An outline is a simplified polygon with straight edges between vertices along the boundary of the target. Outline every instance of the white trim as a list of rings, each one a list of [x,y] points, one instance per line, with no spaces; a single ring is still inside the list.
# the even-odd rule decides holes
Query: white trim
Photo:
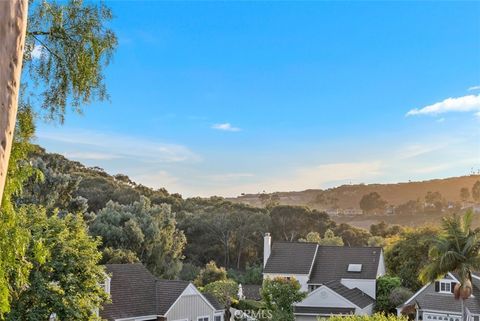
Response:
[[[206,316],[197,316],[197,321],[204,321],[205,318],[207,318],[207,321],[210,321],[210,316],[208,315],[204,315]]]
[[[431,283],[431,282],[425,285],[419,290],[411,297],[405,302],[402,304],[398,306],[401,307],[402,307],[408,304],[416,297],[428,287]]]
[[[316,292],[323,288],[325,288],[333,294],[338,297],[351,304],[356,308],[361,309],[363,309],[343,296],[327,286],[328,285],[323,285],[309,293],[305,299],[294,305],[299,306],[305,306],[300,304],[308,297],[312,295]],[[321,306],[314,306],[317,307],[323,307]]]
[[[452,279],[458,283],[460,283],[458,279],[450,272],[448,272],[447,275],[449,275]]]
[[[147,316],[131,317],[125,318],[115,319],[115,321],[146,321],[154,319],[162,315],[149,315]]]
[[[175,301],[169,308],[165,314],[165,315],[169,315],[168,314],[178,301],[183,297],[185,293],[189,288],[194,290],[194,292],[202,298],[213,311],[218,311],[213,306],[204,296],[192,283],[189,283],[182,293],[179,296]]]
[[[187,319],[179,319],[177,320],[171,320],[174,321],[190,321]]]
[[[312,262],[311,266],[309,270],[308,276],[310,277],[313,269],[314,263],[315,265],[316,257],[318,252],[319,246],[319,244],[317,244],[314,256]]]
[[[216,320],[214,319],[218,316],[220,316],[220,321],[224,321],[224,313],[214,313],[213,320],[214,321]]]

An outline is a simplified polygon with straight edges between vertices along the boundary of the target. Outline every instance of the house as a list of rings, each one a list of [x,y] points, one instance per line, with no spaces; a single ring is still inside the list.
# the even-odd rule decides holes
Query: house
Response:
[[[397,308],[398,315],[403,314],[412,315],[416,321],[420,320],[427,321],[462,321],[462,315],[461,300],[454,299],[453,291],[458,279],[457,275],[453,273],[448,273],[444,278],[435,282],[429,283],[423,287],[404,303]],[[469,319],[473,321],[479,321],[480,313],[480,275],[473,273],[472,278],[473,293],[471,297],[465,300],[465,305],[468,310]]]
[[[222,307],[213,296],[202,294],[191,282],[174,280],[162,280],[155,277],[141,264],[113,264],[105,266],[109,277],[105,283],[105,289],[110,295],[112,302],[103,306],[99,313],[100,317],[109,321],[223,321],[224,311]]]
[[[301,302],[297,303],[294,307],[296,321],[316,321],[318,316],[328,316],[332,314],[358,314],[363,315],[372,313],[376,295],[376,279],[385,274],[385,268],[382,248],[376,247],[359,247],[321,246],[316,243],[300,242],[277,242],[271,245],[271,236],[267,233],[264,239],[264,279],[269,279],[277,277],[294,278],[299,281],[302,290],[308,293],[307,297]]]
[[[343,214],[346,216],[351,216],[364,215],[363,210],[356,208],[348,208],[343,210]]]

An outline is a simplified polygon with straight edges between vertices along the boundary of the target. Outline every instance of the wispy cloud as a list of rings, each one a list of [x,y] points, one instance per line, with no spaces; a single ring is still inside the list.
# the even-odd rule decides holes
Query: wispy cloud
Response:
[[[448,98],[440,102],[435,103],[421,108],[416,108],[409,111],[405,116],[426,115],[436,115],[451,112],[480,112],[480,95],[470,95],[466,96],[452,98]]]
[[[468,88],[469,91],[473,91],[480,90],[480,85],[475,85],[477,86],[472,86]]]
[[[216,124],[212,125],[212,129],[214,129],[218,130],[227,131],[236,132],[241,130],[240,128],[232,126],[230,123],[218,123],[220,124]]]
[[[195,153],[185,146],[177,144],[158,142],[142,138],[122,135],[114,133],[107,133],[79,130],[72,130],[66,131],[62,128],[61,133],[55,130],[40,131],[36,134],[40,140],[54,142],[63,146],[62,148],[70,151],[70,157],[75,158],[96,160],[105,159],[116,159],[120,158],[141,160],[145,162],[163,163],[194,162],[201,160],[200,156]]]

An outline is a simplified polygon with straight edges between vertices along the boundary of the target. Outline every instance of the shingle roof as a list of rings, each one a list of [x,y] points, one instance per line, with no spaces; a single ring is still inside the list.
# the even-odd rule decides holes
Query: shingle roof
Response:
[[[355,308],[350,308],[328,307],[318,307],[298,306],[294,306],[294,314],[298,314],[328,315],[333,314],[352,314],[355,312]]]
[[[377,247],[357,247],[335,246],[319,246],[309,283],[318,284],[323,284],[330,281],[336,280],[338,281],[343,278],[362,279],[376,279],[380,260],[381,248]],[[361,272],[348,272],[348,264],[362,264],[362,268]]]
[[[115,318],[125,318],[137,316],[156,315],[154,297],[155,299],[155,279],[142,264],[112,264],[106,266],[106,270],[111,276],[110,292],[112,299],[112,303],[104,305],[104,308],[100,312],[101,317],[108,320],[112,320]]]
[[[309,274],[315,255],[318,244],[314,243],[300,242],[277,242],[273,244],[271,253],[264,270],[265,273],[280,273],[303,274]]]
[[[461,301],[454,298],[453,294],[435,292],[435,284],[431,283],[416,296],[414,300],[422,310],[432,310],[450,312],[456,312],[461,313]],[[474,278],[472,279],[473,288],[473,296],[465,300],[465,304],[472,313],[476,314],[480,314],[480,281]],[[406,306],[404,305],[400,306],[401,307]]]
[[[164,315],[180,296],[189,284],[190,283],[186,281],[170,280],[157,280],[156,284],[157,292],[157,313],[160,315]]]
[[[223,310],[224,308],[212,294],[208,293],[203,293],[204,296],[217,311],[219,310]]]
[[[186,281],[172,280],[160,280],[154,277],[141,263],[136,264],[112,264],[106,265],[106,270],[111,276],[110,292],[112,300],[111,304],[105,304],[103,308],[100,312],[101,317],[110,321],[115,319],[154,315],[164,315],[180,296],[189,285],[190,283]],[[216,310],[222,310],[223,308],[215,299],[205,296]]]
[[[364,292],[357,288],[350,289],[345,286],[338,281],[332,281],[324,284],[329,288],[346,299],[359,307],[363,309],[364,308],[375,302],[375,300]]]

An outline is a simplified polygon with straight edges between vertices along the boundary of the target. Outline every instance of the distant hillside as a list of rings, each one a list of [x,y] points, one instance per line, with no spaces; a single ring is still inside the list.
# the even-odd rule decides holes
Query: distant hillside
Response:
[[[371,192],[376,192],[380,194],[382,198],[390,204],[396,206],[411,200],[422,198],[429,192],[440,192],[447,201],[456,202],[460,201],[460,189],[463,187],[471,188],[476,181],[480,179],[480,175],[465,176],[416,182],[412,182],[391,184],[372,184],[344,185],[334,188],[323,190],[319,189],[294,192],[279,192],[274,195],[278,195],[280,204],[291,205],[304,205],[318,209],[324,209],[330,207],[333,203],[340,208],[344,209],[349,208],[359,208],[359,203],[362,196]],[[228,198],[234,202],[239,202],[256,206],[263,206],[260,198],[261,194],[248,194],[234,198]],[[320,201],[323,200],[330,200],[330,203]]]

